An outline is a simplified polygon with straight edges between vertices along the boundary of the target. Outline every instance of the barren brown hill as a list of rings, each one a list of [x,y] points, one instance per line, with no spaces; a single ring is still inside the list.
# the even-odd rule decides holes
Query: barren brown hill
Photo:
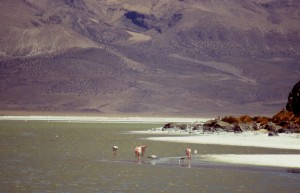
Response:
[[[135,0],[45,0],[41,1],[27,0],[2,0],[0,4],[0,18],[1,22],[0,35],[0,110],[5,111],[85,112],[104,114],[171,115],[210,116],[229,114],[258,114],[273,115],[284,107],[291,87],[299,80],[300,74],[299,60],[300,56],[300,2],[295,0],[251,0],[247,1],[237,0],[147,0],[143,1]]]

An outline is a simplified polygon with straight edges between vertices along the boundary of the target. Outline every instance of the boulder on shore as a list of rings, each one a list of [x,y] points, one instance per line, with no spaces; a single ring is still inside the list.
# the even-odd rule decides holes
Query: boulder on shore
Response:
[[[203,127],[203,131],[208,131],[212,132],[221,131],[225,131],[229,132],[233,131],[234,127],[232,124],[222,121],[218,119],[213,119],[215,120],[210,120],[204,123]]]
[[[175,123],[171,122],[173,123],[168,123],[164,125],[162,129],[163,131],[169,129],[173,129],[186,130],[188,126],[185,124],[179,124]]]

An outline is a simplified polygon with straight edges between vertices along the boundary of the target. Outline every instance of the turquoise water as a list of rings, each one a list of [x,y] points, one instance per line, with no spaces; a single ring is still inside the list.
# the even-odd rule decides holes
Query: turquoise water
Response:
[[[300,153],[295,150],[287,150],[226,146],[191,144],[159,142],[145,140],[145,138],[153,135],[131,134],[127,131],[140,130],[145,130],[162,125],[138,124],[64,123],[53,122],[15,121],[0,121],[0,189],[0,193],[23,192],[68,192],[72,193],[105,192],[170,192],[174,193],[179,192],[250,192],[300,192],[300,174],[287,172],[287,170],[280,168],[254,167],[247,167],[209,162],[203,162],[195,156],[191,162],[185,160],[179,163],[179,158],[184,155],[184,150],[187,146],[198,150],[199,155],[205,154],[248,153],[255,154],[264,153]],[[136,161],[134,155],[134,147],[145,143],[148,147],[145,156],[141,162]],[[154,153],[160,157],[159,161],[153,161],[146,157]],[[112,155],[112,145],[118,145],[119,149],[116,156]]]

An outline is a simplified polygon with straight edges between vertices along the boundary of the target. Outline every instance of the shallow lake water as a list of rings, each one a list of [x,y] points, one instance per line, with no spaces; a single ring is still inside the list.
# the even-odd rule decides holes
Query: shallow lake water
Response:
[[[278,192],[289,193],[300,192],[300,174],[289,172],[283,168],[244,166],[216,163],[201,160],[201,155],[210,154],[260,154],[266,153],[299,154],[300,151],[246,147],[159,142],[146,140],[152,134],[132,134],[127,131],[146,130],[161,126],[157,124],[146,124],[80,123],[29,121],[0,121],[0,193],[25,192],[35,193],[40,192],[86,193],[91,192],[170,192],[220,192],[224,193],[241,192]],[[149,145],[141,162],[136,162],[134,154],[134,148],[142,144]],[[193,157],[192,161],[184,160],[179,162],[179,158],[184,155],[184,150],[187,146],[198,150],[198,155]],[[159,155],[160,160],[151,160],[146,156],[153,154]],[[112,153],[112,145],[120,146],[115,157]]]

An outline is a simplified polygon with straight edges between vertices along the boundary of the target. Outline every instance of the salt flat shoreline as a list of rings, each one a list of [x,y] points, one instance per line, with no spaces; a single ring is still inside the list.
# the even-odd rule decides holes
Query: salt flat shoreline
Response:
[[[300,150],[300,134],[280,134],[279,137],[269,137],[265,134],[249,133],[236,134],[232,133],[222,133],[195,135],[190,136],[186,133],[157,131],[150,130],[148,131],[135,131],[130,133],[142,134],[177,135],[175,136],[162,136],[145,138],[148,140],[168,142],[188,143],[199,144],[210,144],[225,145],[244,146],[268,148],[287,149]],[[191,123],[196,122],[203,123],[212,118],[187,118],[165,117],[99,117],[77,116],[0,116],[0,120],[27,121],[49,121],[66,122],[97,123],[141,123],[146,124],[175,122],[180,123]],[[223,154],[211,155],[201,155],[206,159],[211,161],[228,163],[253,165],[295,168],[300,168],[300,154],[261,154],[257,155],[253,154],[249,155],[237,154]]]
[[[211,119],[212,118],[190,118],[168,117],[137,117],[139,116],[133,117],[105,117],[83,116],[37,116],[33,115],[35,116],[0,116],[0,120],[18,120],[31,121],[29,120],[36,121],[51,121],[72,122],[93,122],[114,123],[150,123],[148,124],[155,123],[165,123],[172,122],[183,123],[204,122]]]
[[[210,155],[203,155],[202,158],[209,161],[222,162],[234,164],[250,165],[263,166],[279,167],[288,168],[300,168],[300,155],[298,154],[214,154]]]
[[[274,137],[270,137],[266,134],[258,134],[251,132],[239,134],[229,133],[224,133],[219,134],[202,134],[190,136],[170,136],[150,137],[146,139],[154,141],[177,142],[180,143],[207,144],[222,145],[243,146],[254,147],[268,148],[285,149],[300,150],[300,134],[279,134],[279,136]],[[141,132],[144,133],[146,132]]]
[[[279,134],[279,136],[273,137],[269,137],[266,133],[252,132],[246,132],[238,134],[225,132],[217,133],[200,133],[192,135],[178,131],[166,131],[158,130],[162,128],[157,128],[153,130],[143,131],[133,131],[130,133],[141,134],[147,134],[161,135],[157,137],[149,137],[145,139],[153,141],[180,143],[203,144],[223,145],[242,146],[262,148],[286,149],[295,150],[300,150],[300,134]],[[285,168],[300,168],[300,154],[207,154],[205,155],[198,155],[204,160],[215,162],[219,162],[235,164],[258,166],[267,166]],[[167,136],[161,136],[163,135],[169,135]]]

